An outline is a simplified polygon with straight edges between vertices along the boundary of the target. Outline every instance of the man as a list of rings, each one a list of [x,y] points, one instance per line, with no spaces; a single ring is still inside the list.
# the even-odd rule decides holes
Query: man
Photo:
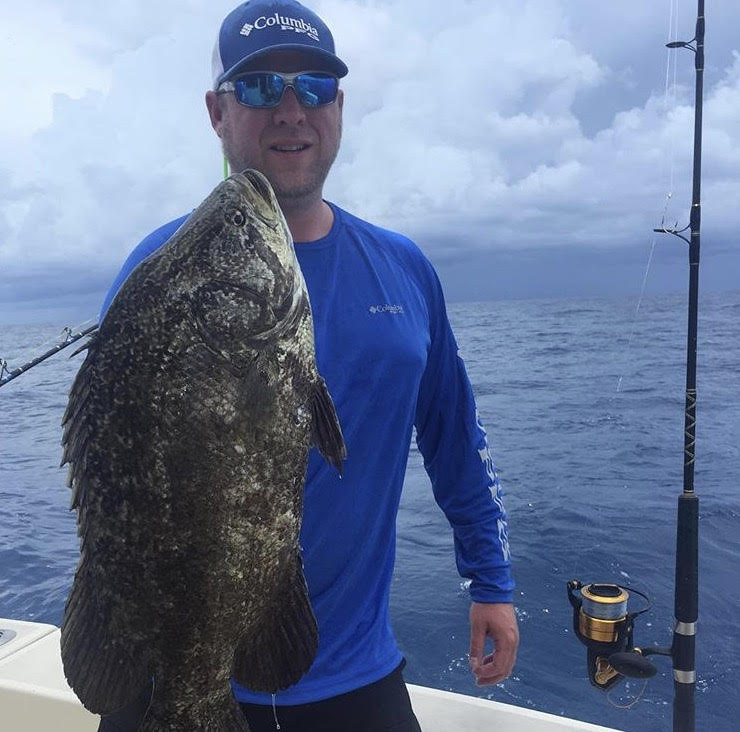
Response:
[[[264,730],[335,730],[339,732],[412,732],[418,729],[402,677],[403,660],[390,628],[388,601],[395,551],[395,524],[413,426],[437,500],[452,525],[459,571],[472,580],[470,665],[478,685],[497,683],[509,675],[516,659],[518,632],[513,606],[505,517],[498,483],[483,430],[477,419],[472,391],[448,322],[441,288],[431,265],[412,242],[398,234],[377,228],[322,200],[322,188],[340,145],[344,93],[338,83],[348,69],[336,55],[332,35],[320,17],[294,0],[249,0],[226,17],[220,29],[213,57],[214,88],[205,95],[210,119],[232,170],[256,168],[269,178],[291,231],[312,302],[318,365],[336,404],[348,451],[342,479],[313,452],[308,467],[301,543],[311,601],[318,621],[320,644],[313,666],[298,684],[272,697],[233,685],[253,732]],[[155,231],[131,255],[105,301],[104,312],[122,281],[137,263],[168,240],[186,216]],[[484,657],[486,637],[492,639],[496,652]]]

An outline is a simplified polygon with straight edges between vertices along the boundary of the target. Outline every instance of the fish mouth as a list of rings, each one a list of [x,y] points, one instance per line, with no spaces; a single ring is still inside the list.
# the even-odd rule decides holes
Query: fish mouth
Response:
[[[241,187],[244,196],[249,203],[252,210],[257,217],[272,228],[278,228],[282,222],[287,236],[290,237],[289,230],[272,187],[267,177],[256,169],[246,169],[240,173],[231,176],[231,180]]]
[[[264,175],[253,169],[248,169],[243,171],[242,175],[251,186],[257,194],[261,196],[266,203],[271,204],[272,202],[272,190],[268,180]]]

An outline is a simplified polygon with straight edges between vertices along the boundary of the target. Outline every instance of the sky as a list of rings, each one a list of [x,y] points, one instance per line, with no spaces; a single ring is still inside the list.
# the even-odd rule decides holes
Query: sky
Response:
[[[684,292],[687,281],[687,246],[677,238],[652,234],[653,227],[689,223],[693,132],[694,56],[690,51],[667,51],[667,40],[693,38],[696,13],[695,0],[446,0],[316,0],[309,4],[332,28],[338,53],[346,64],[343,146],[325,187],[325,197],[361,217],[412,236],[437,267],[449,300],[555,297],[630,296],[639,293],[649,261],[647,292]],[[30,0],[20,4],[1,0],[0,79],[4,102],[0,123],[0,323],[43,322],[69,324],[95,316],[103,296],[129,251],[150,231],[195,207],[222,178],[222,156],[202,99],[210,84],[210,58],[218,27],[235,3],[215,0]],[[736,246],[740,168],[740,41],[736,0],[707,0],[702,207],[702,289],[737,289],[740,255]]]

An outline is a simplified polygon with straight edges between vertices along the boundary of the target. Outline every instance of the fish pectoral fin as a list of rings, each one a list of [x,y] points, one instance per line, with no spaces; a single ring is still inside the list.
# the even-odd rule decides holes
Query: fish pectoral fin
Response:
[[[312,444],[316,446],[327,461],[337,468],[341,476],[342,470],[342,461],[346,458],[347,452],[335,407],[323,378],[319,376],[311,403],[312,425]]]
[[[264,622],[257,632],[241,637],[236,650],[233,676],[238,683],[253,690],[273,693],[295,684],[309,669],[315,657],[318,646],[318,629],[310,603],[300,557],[296,555],[295,568],[285,592],[274,593],[280,606],[268,608],[264,615]]]

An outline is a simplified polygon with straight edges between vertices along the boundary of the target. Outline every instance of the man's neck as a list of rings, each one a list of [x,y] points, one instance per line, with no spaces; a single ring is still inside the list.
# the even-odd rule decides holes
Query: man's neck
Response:
[[[294,241],[301,242],[311,242],[322,238],[328,234],[332,227],[334,216],[332,210],[325,201],[319,199],[308,207],[298,206],[291,206],[289,202],[281,202],[281,207]]]

